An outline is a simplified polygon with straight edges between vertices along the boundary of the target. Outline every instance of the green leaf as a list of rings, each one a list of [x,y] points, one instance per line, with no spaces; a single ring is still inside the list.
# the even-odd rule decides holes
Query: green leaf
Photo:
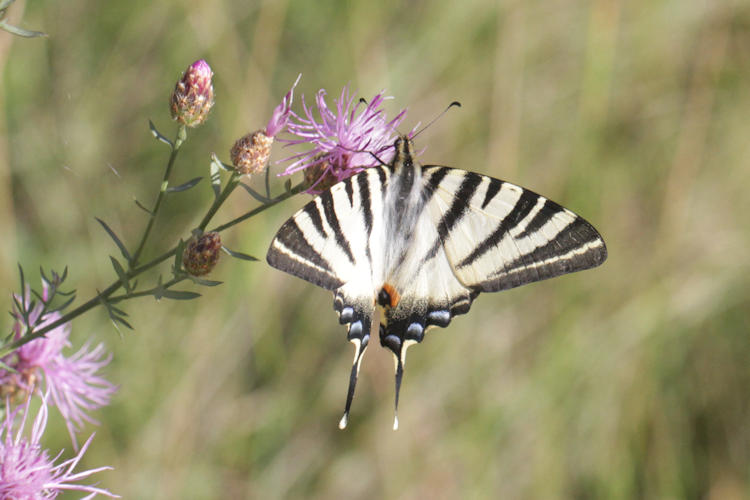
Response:
[[[199,183],[202,179],[202,177],[197,177],[190,180],[183,184],[176,186],[167,188],[166,191],[168,193],[180,192],[185,191],[193,187]]]
[[[102,220],[97,217],[95,218],[102,226],[114,241],[120,250],[124,258],[129,262],[131,261],[131,257],[125,246],[122,242],[117,236],[111,228]]]
[[[288,194],[292,193],[291,192],[292,187],[292,183],[290,178],[289,178],[285,181],[284,185],[285,191]]]
[[[267,198],[271,198],[270,189],[270,168],[266,168],[265,175],[265,188],[266,196]]]
[[[116,324],[118,322],[122,324],[131,330],[135,330],[134,329],[130,323],[124,319],[118,316],[114,315],[110,315],[110,319],[115,323],[115,328],[119,329]]]
[[[181,269],[182,257],[186,244],[184,240],[180,239],[175,252],[175,256],[173,264],[173,273],[176,275]],[[161,284],[161,282],[158,283]]]
[[[227,246],[222,246],[222,248],[226,253],[235,258],[248,261],[258,261],[258,259],[245,253],[233,251],[226,247]]]
[[[165,289],[161,292],[161,296],[169,299],[178,300],[191,300],[200,297],[201,295],[200,293],[188,291],[180,291]]]
[[[223,283],[224,282],[219,281],[209,280],[199,278],[194,276],[188,275],[188,278],[195,283],[199,285],[211,287],[219,285]]]
[[[156,139],[170,146],[170,148],[174,148],[174,145],[171,140],[170,140],[159,132],[156,128],[154,124],[150,119],[149,122],[149,127],[151,131],[151,132]]]
[[[75,300],[76,296],[74,295],[67,300],[62,304],[53,308],[52,308],[47,312],[52,312],[61,311],[67,308]]]
[[[134,197],[134,201],[137,206],[147,213],[152,216],[154,215],[152,211],[147,208],[136,199]]]
[[[215,199],[219,197],[221,189],[221,174],[220,176],[221,169],[220,162],[214,161],[215,155],[212,154],[212,160],[210,163],[209,169],[211,186],[215,196]]]
[[[20,293],[23,295],[25,292],[25,278],[22,266],[18,263],[21,287]]]
[[[211,153],[211,157],[212,163],[215,163],[217,167],[221,169],[229,172],[233,172],[235,170],[233,166],[228,164],[223,163],[216,155],[215,153]]]
[[[238,184],[245,189],[250,195],[258,201],[264,204],[270,203],[272,201],[251,188],[251,187],[241,182]]]
[[[42,37],[47,37],[46,33],[36,31],[28,30],[15,26],[9,24],[4,21],[0,20],[0,29],[4,30],[12,34],[23,37],[27,38]]]
[[[111,261],[114,269],[127,293],[129,293],[131,290],[129,283],[129,279],[125,270],[116,258],[112,256],[110,256]]]

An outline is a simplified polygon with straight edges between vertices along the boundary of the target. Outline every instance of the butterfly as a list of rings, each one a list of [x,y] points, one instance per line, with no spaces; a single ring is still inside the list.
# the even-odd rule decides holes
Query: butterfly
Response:
[[[394,142],[394,155],[390,164],[368,168],[319,194],[283,224],[270,244],[266,259],[271,266],[333,292],[340,323],[347,325],[347,337],[355,348],[344,413],[338,425],[343,430],[347,425],[362,357],[370,341],[373,315],[380,306],[379,344],[393,352],[395,365],[394,430],[398,428],[398,401],[408,346],[421,342],[427,330],[432,326],[446,327],[456,315],[467,313],[473,301],[481,292],[495,292],[601,265],[608,255],[603,239],[592,225],[566,208],[525,188],[487,176],[445,166],[421,165],[414,158],[414,145],[406,135]]]

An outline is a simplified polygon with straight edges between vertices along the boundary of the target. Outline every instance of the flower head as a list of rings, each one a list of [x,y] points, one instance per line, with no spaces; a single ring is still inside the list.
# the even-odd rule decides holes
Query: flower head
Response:
[[[70,346],[69,338],[71,331],[71,323],[65,323],[47,333],[44,337],[33,340],[22,346],[16,351],[3,358],[1,361],[16,371],[0,369],[0,395],[26,397],[39,387],[42,380],[46,389],[50,394],[52,403],[57,407],[64,419],[75,448],[77,448],[76,433],[81,431],[85,422],[99,424],[87,412],[95,410],[107,405],[117,387],[99,375],[99,371],[111,361],[111,356],[106,353],[102,343],[91,350],[88,343],[70,357],[63,356],[62,349]],[[60,318],[60,313],[54,312],[42,316],[39,328],[56,321]],[[14,326],[14,339],[20,339],[25,331],[18,320]],[[32,312],[32,320],[39,317],[42,307],[40,303]],[[45,287],[44,294],[45,300],[47,292]]]
[[[201,236],[194,235],[188,242],[183,253],[183,265],[190,275],[197,276],[201,276],[210,273],[216,265],[219,258],[222,245],[219,233],[215,232],[210,232],[199,235]]]
[[[171,96],[170,103],[172,118],[189,127],[195,127],[204,122],[214,103],[214,93],[212,83],[213,72],[207,62],[201,59],[193,63],[187,68],[182,77],[177,83]]]
[[[326,93],[322,88],[316,95],[316,105],[319,121],[315,116],[313,107],[308,107],[303,99],[304,117],[294,114],[287,127],[288,131],[300,138],[286,141],[291,144],[312,144],[312,149],[286,159],[295,161],[282,174],[287,175],[311,167],[316,167],[317,177],[308,192],[319,192],[318,186],[322,182],[341,181],[359,172],[365,168],[389,161],[393,157],[392,145],[397,134],[396,129],[402,121],[406,113],[405,109],[398,113],[394,119],[387,121],[384,111],[381,107],[386,98],[382,92],[375,95],[368,104],[362,100],[356,101],[345,86],[339,98],[334,100],[335,109],[331,109],[325,101]]]
[[[232,164],[239,173],[245,175],[255,174],[263,172],[267,165],[273,141],[273,137],[267,135],[261,130],[247,134],[236,141],[230,151],[230,155]]]
[[[11,410],[9,400],[6,401],[4,422],[0,423],[0,498],[25,499],[53,499],[65,490],[72,490],[90,493],[86,498],[92,498],[98,494],[114,498],[120,498],[107,490],[93,485],[82,485],[77,482],[103,470],[111,470],[106,466],[79,472],[73,472],[92,441],[94,434],[89,437],[75,456],[56,465],[55,464],[60,455],[50,459],[49,452],[41,447],[40,440],[45,430],[48,414],[46,397],[42,397],[42,404],[35,418],[29,438],[24,436],[25,423],[29,413],[30,396],[26,398],[26,403]]]
[[[291,114],[291,107],[294,89],[301,78],[301,73],[280,104],[276,107],[265,129],[249,133],[237,140],[229,152],[233,166],[240,174],[247,175],[260,173],[265,170],[271,151],[275,136],[286,128]]]

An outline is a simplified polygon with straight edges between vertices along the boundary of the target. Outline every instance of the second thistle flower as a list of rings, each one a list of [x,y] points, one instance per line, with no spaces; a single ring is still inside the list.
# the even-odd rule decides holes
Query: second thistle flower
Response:
[[[213,73],[207,62],[201,59],[195,62],[188,67],[182,77],[177,83],[170,99],[171,114],[174,119],[189,127],[196,127],[205,121],[214,103],[214,92],[212,84]]]

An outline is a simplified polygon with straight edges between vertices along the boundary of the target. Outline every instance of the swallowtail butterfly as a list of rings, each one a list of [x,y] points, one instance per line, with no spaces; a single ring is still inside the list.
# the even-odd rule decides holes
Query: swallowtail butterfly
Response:
[[[348,339],[356,346],[344,413],[338,427],[346,427],[361,361],[370,340],[372,316],[379,305],[382,309],[379,336],[381,345],[392,351],[395,359],[395,400],[394,429],[398,427],[397,411],[400,386],[408,347],[423,340],[426,330],[433,326],[446,327],[455,315],[467,313],[479,293],[503,290],[600,265],[608,257],[605,243],[595,228],[578,215],[529,190],[494,178],[444,166],[421,166],[413,157],[413,144],[406,136],[396,140],[391,164],[369,168],[337,184],[316,197],[282,225],[271,244],[266,259],[271,266],[332,291],[340,323],[348,325]]]

